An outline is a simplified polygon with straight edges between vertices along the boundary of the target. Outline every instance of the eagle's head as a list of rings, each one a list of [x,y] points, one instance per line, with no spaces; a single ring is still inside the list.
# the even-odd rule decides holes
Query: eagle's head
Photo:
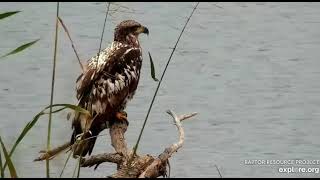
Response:
[[[124,21],[123,21],[116,26],[114,34],[114,41],[117,41],[123,43],[134,45],[139,45],[138,36],[139,34],[144,33],[148,35],[149,33],[149,32],[148,28],[133,20],[126,20]]]

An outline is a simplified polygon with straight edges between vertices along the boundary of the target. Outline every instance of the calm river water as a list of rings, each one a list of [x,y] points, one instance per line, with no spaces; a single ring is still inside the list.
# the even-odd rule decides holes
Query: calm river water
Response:
[[[191,19],[165,76],[149,118],[139,149],[139,153],[156,155],[162,152],[164,148],[177,140],[177,132],[170,116],[165,113],[168,108],[179,114],[197,111],[199,115],[183,123],[186,135],[185,144],[171,159],[171,177],[219,177],[216,165],[224,177],[320,177],[319,173],[279,173],[279,168],[296,167],[319,168],[320,164],[312,165],[247,165],[246,160],[315,160],[320,159],[319,129],[320,125],[320,60],[320,2],[270,3],[250,3],[230,2],[210,3],[202,2]],[[21,53],[7,57],[0,62],[0,133],[8,147],[11,147],[24,126],[43,108],[48,105],[50,98],[56,4],[51,2],[1,2],[0,12],[21,10],[21,12],[9,18],[0,21],[0,55],[4,54],[21,44],[40,38],[38,43]],[[195,3],[164,3],[133,2],[112,4],[104,36],[103,47],[110,43],[115,25],[125,19],[134,19],[149,27],[150,36],[140,36],[144,52],[144,60],[141,80],[135,97],[128,105],[127,110],[131,124],[126,134],[129,147],[133,146],[137,138],[157,84],[150,76],[150,67],[147,51],[152,53],[158,79],[163,70],[176,40]],[[91,2],[62,2],[60,6],[60,16],[68,27],[81,59],[85,61],[97,53],[107,4]],[[47,117],[42,117],[18,147],[13,157],[19,177],[45,177],[45,162],[32,162],[40,149],[46,148]],[[76,103],[75,92],[75,80],[81,71],[66,34],[60,28],[55,92],[54,103]],[[53,116],[52,144],[56,146],[68,140],[71,134],[70,121],[66,120],[67,111]],[[115,171],[115,165],[104,163],[95,171],[91,168],[82,168],[81,177],[103,177]],[[112,151],[109,136],[103,136],[98,139],[93,154]],[[51,162],[51,174],[54,178],[59,175],[67,155],[63,153]],[[71,177],[76,161],[70,160],[64,176]]]

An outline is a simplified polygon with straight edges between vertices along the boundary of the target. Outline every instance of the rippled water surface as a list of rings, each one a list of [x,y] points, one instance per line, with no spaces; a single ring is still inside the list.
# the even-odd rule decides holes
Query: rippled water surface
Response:
[[[223,177],[320,177],[315,173],[278,173],[278,166],[245,165],[245,159],[319,159],[320,144],[319,140],[320,94],[320,63],[319,59],[320,41],[320,2],[275,3],[238,3],[227,2],[214,4],[202,2],[191,19],[165,76],[149,118],[139,149],[139,153],[157,155],[166,147],[177,140],[177,132],[170,117],[164,112],[170,108],[179,114],[196,111],[200,114],[184,123],[186,138],[184,146],[171,159],[171,177],[219,177],[216,164]],[[18,14],[0,21],[0,54],[4,54],[21,44],[39,38],[39,42],[31,48],[21,53],[8,57],[0,62],[0,134],[10,148],[24,126],[38,112],[49,103],[51,82],[56,4],[48,2],[25,2],[15,3],[1,2],[0,12],[20,10]],[[141,80],[136,95],[127,107],[130,123],[126,136],[129,146],[133,146],[137,138],[157,84],[150,76],[150,67],[146,51],[152,52],[155,65],[157,78],[161,75],[178,35],[195,3],[156,3],[136,2],[111,4],[112,12],[107,21],[103,48],[111,42],[115,24],[125,19],[135,19],[149,28],[150,36],[140,36],[144,52],[144,60]],[[105,3],[85,2],[80,3],[62,2],[60,9],[61,17],[67,25],[83,62],[97,53],[105,14]],[[75,92],[75,81],[81,70],[66,35],[61,28],[59,32],[59,42],[56,83],[54,98],[54,103],[76,103]],[[21,177],[45,177],[45,162],[32,162],[39,150],[46,147],[47,118],[43,117],[21,143],[13,157],[18,172]],[[58,145],[68,140],[71,134],[70,122],[66,120],[67,111],[54,116],[52,145]],[[103,177],[115,171],[115,165],[104,163],[95,171],[91,168],[82,168],[81,177]],[[109,136],[103,136],[98,139],[93,154],[113,150],[110,144]],[[51,162],[53,177],[58,177],[67,156],[62,154]],[[64,176],[71,177],[76,161],[71,160]]]

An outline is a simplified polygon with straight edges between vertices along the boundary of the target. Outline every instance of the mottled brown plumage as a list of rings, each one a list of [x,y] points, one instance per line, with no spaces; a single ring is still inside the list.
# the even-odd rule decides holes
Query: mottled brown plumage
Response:
[[[141,33],[149,33],[148,29],[137,22],[132,20],[126,20],[117,25],[114,34],[114,40],[109,48],[104,49],[101,53],[90,59],[86,71],[78,77],[77,82],[76,91],[80,106],[88,110],[94,118],[90,118],[81,114],[76,114],[72,124],[74,130],[71,139],[71,143],[73,144],[77,138],[82,139],[93,137],[83,141],[74,147],[74,155],[79,155],[84,156],[88,153],[91,154],[96,140],[96,136],[109,125],[115,117],[116,113],[124,110],[128,101],[132,99],[138,85],[140,77],[140,71],[142,63],[142,50],[139,43],[138,36]]]

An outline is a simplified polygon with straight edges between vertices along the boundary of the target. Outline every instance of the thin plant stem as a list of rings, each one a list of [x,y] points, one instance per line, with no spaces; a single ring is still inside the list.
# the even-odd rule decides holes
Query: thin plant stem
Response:
[[[75,176],[75,174],[78,167],[77,175],[77,178],[79,178],[80,172],[81,160],[82,156],[81,156],[83,152],[83,151],[84,150],[82,146],[79,157],[77,158],[79,158],[78,163],[75,167],[72,178],[76,177]],[[82,140],[78,140],[74,143],[80,143],[81,141]]]
[[[51,130],[52,112],[53,96],[54,92],[55,76],[56,65],[57,51],[58,33],[58,26],[59,8],[59,2],[57,2],[56,20],[55,31],[55,35],[54,50],[53,65],[52,78],[50,102],[50,109],[48,127],[47,144],[47,151],[51,150],[50,149]],[[50,171],[49,160],[47,157],[46,162],[46,177],[49,178],[50,178]]]
[[[1,150],[0,152],[0,168],[1,178],[4,178],[4,169],[2,165],[2,161]]]
[[[97,59],[98,62],[99,58],[99,57],[101,49],[103,39],[105,28],[106,22],[109,12],[110,2],[108,2],[107,7],[106,15],[104,21],[103,28],[100,41],[99,49]],[[98,63],[97,64],[98,66]]]
[[[80,176],[81,160],[81,156],[80,155],[78,162],[78,167],[77,178],[81,177]]]
[[[82,72],[84,72],[84,68],[82,63],[81,62],[81,61],[77,52],[74,44],[72,39],[71,38],[70,34],[67,28],[60,17],[58,17],[58,19],[63,28],[67,35],[71,43],[72,47],[73,50],[77,58],[79,64],[82,70]]]
[[[216,164],[215,166],[219,174],[219,177],[222,178],[222,176],[219,169],[218,168]]]
[[[197,3],[193,9],[181,32],[175,45],[171,53],[166,65],[159,82],[157,87],[150,105],[146,116],[141,130],[137,141],[135,146],[134,147],[133,157],[136,153],[141,137],[147,121],[152,107],[156,96],[162,81],[168,66],[174,53],[182,35],[189,21],[197,7],[199,3],[198,1]]]
[[[61,178],[63,174],[64,170],[65,169],[68,162],[71,156],[72,152],[72,150],[70,150],[69,154],[66,160],[63,168],[61,172],[59,177]]]
[[[72,178],[75,178],[75,174],[78,166],[76,165],[73,172]]]

